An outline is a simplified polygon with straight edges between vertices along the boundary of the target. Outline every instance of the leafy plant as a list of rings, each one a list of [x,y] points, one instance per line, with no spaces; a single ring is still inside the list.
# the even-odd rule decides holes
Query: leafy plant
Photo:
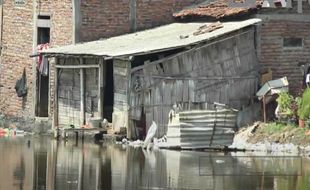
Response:
[[[284,92],[280,93],[276,101],[277,101],[277,102],[279,106],[279,111],[283,116],[283,114],[287,116],[289,116],[289,117],[294,115],[294,109],[293,111],[292,106],[295,102],[294,99],[292,95],[288,95],[290,94],[287,92]]]
[[[310,88],[307,88],[304,92],[302,96],[301,102],[298,110],[298,115],[300,119],[306,119],[310,117]]]

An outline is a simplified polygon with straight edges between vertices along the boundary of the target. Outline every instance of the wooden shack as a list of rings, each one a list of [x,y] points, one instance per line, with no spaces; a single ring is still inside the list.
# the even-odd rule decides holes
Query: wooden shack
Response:
[[[92,117],[106,118],[113,123],[113,127],[116,131],[123,127],[127,127],[127,134],[129,138],[139,137],[147,131],[147,127],[154,121],[159,125],[158,137],[165,133],[168,122],[168,114],[174,104],[183,110],[202,109],[210,109],[214,101],[225,104],[232,108],[239,109],[249,104],[257,89],[258,79],[258,62],[257,58],[258,38],[258,32],[256,25],[260,23],[260,19],[250,19],[245,21],[218,23],[214,29],[214,23],[176,23],[140,32],[92,42],[67,46],[46,50],[43,54],[48,57],[54,57],[56,61],[55,67],[57,75],[54,82],[55,88],[55,97],[54,126],[65,127],[71,125],[82,126]]]

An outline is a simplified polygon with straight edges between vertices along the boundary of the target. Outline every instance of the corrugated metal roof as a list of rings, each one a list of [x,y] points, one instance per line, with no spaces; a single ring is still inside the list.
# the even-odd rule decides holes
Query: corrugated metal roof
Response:
[[[54,54],[77,55],[89,55],[113,57],[128,55],[132,55],[144,53],[148,53],[187,46],[190,45],[213,39],[220,36],[260,22],[262,21],[259,19],[249,19],[249,20],[234,22],[227,22],[223,23],[223,27],[214,31],[197,35],[192,35],[201,27],[212,23],[175,23],[143,31],[97,41],[65,46],[57,48],[52,48],[43,52],[45,54]]]

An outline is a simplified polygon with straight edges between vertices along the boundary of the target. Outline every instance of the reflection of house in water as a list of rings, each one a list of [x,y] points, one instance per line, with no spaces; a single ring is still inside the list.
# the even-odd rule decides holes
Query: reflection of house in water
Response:
[[[21,189],[45,189],[52,190],[56,189],[77,190],[122,189],[126,190],[139,189],[198,189],[223,190],[230,189],[234,190],[247,189],[271,189],[280,190],[301,189],[299,188],[294,188],[307,183],[307,178],[302,177],[295,172],[298,168],[300,162],[294,158],[285,157],[268,159],[266,157],[246,157],[226,155],[222,153],[159,150],[149,151],[145,151],[140,148],[126,147],[119,145],[108,144],[98,145],[88,143],[82,144],[76,144],[73,142],[64,142],[33,140],[28,148],[26,140],[17,140],[9,143],[5,141],[0,143],[0,149],[6,153],[0,155],[0,165],[0,189],[20,190]],[[281,173],[288,173],[292,176],[280,176]],[[306,166],[310,164],[305,162]]]
[[[15,142],[0,139],[1,140],[0,147],[1,152],[0,155],[0,189],[16,190],[23,189],[33,189],[32,178],[33,159],[32,152],[25,148],[15,145],[19,142]]]

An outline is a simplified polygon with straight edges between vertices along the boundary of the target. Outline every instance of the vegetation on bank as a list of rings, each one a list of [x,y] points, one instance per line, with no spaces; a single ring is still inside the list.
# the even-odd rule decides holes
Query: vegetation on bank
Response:
[[[278,143],[282,144],[287,143],[292,143],[296,145],[309,145],[310,143],[310,128],[308,127],[302,128],[295,124],[284,123],[280,122],[274,122],[270,123],[262,123],[258,126],[253,134],[253,135],[249,140],[249,142],[254,144],[255,143],[267,141],[271,143]]]
[[[254,130],[251,131],[252,135],[249,139],[249,143],[257,143],[267,141],[271,143],[278,143],[283,144],[288,143],[292,143],[296,145],[310,145],[310,89],[308,86],[298,97],[294,97],[287,92],[283,92],[279,94],[277,100],[278,106],[276,111],[276,115],[278,119],[276,122],[266,123],[261,123],[255,126]]]
[[[298,123],[300,127],[305,127],[305,123],[310,123],[310,88],[306,88],[301,94],[300,96],[294,97],[287,92],[284,92],[280,93],[276,101],[278,102],[277,116],[279,120],[286,121],[297,122],[298,119]]]

